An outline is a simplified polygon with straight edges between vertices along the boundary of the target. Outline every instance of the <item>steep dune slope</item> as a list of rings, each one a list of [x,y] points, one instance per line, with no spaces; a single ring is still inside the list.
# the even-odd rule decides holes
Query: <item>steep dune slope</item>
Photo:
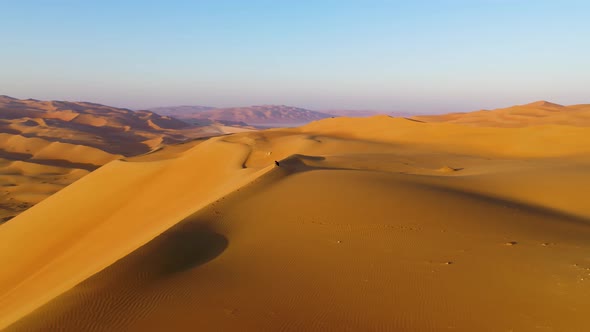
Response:
[[[243,170],[241,163],[248,151],[244,146],[211,140],[196,146],[189,156],[162,162],[143,164],[128,163],[120,161],[113,162],[42,202],[36,208],[25,212],[3,227],[0,236],[3,248],[10,248],[20,254],[15,255],[3,250],[2,261],[11,266],[10,271],[0,277],[3,296],[0,300],[1,311],[9,318],[11,311],[18,315],[20,311],[36,305],[36,301],[50,298],[69,288],[152,238],[181,219],[235,187],[249,180],[251,170]],[[174,196],[174,202],[166,202],[164,207],[154,203],[155,196],[163,201]],[[199,163],[199,157],[202,153],[207,156],[209,163]],[[138,209],[145,211],[149,216],[137,218]],[[17,241],[26,237],[31,243]],[[93,262],[88,264],[88,257],[93,257]],[[177,196],[176,191],[181,191],[183,196]],[[30,276],[23,281],[22,275]],[[200,177],[204,173],[208,174],[206,178]]]
[[[454,124],[423,123],[386,117],[362,119],[327,119],[301,128],[244,133],[185,144],[126,161],[113,161],[0,227],[0,259],[12,268],[0,272],[0,326],[8,331],[219,330],[255,331],[348,330],[583,330],[587,325],[585,311],[589,303],[590,262],[586,256],[590,247],[590,213],[583,190],[590,184],[589,128],[562,126],[514,128],[479,128]]]

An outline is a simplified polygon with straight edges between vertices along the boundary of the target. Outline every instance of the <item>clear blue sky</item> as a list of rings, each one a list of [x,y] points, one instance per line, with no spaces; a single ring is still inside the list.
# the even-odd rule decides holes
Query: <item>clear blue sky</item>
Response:
[[[463,111],[504,106],[543,99],[565,104],[590,103],[590,1],[500,0],[398,1],[292,0],[246,1],[212,0],[208,1],[40,0],[0,0],[0,93],[21,98],[85,100],[133,108],[187,104],[229,106],[278,103],[320,109],[369,109],[403,111]]]

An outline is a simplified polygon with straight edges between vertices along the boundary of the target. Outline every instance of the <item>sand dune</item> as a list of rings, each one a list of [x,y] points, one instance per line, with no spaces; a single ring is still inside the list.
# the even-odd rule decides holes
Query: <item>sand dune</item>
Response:
[[[14,134],[29,137],[33,137],[49,141],[89,146],[113,154],[129,156],[148,152],[152,150],[153,146],[144,143],[159,139],[166,144],[183,142],[189,139],[208,136],[217,129],[206,127],[197,128],[177,119],[147,111],[133,111],[126,109],[85,102],[21,100],[0,95],[0,133]]]
[[[427,122],[446,122],[479,126],[508,127],[514,127],[546,125],[553,125],[586,126],[590,125],[590,104],[586,104],[565,106],[545,101],[538,101],[532,103],[494,110],[485,110],[467,113],[454,113],[441,115],[423,116],[415,116],[411,118]]]
[[[169,145],[187,141],[197,138],[221,135],[247,129],[219,126],[215,125],[199,127],[192,126],[179,120],[147,111],[134,111],[91,103],[29,100],[21,100],[0,95],[0,185],[0,223],[8,220],[69,184],[101,166],[113,160],[147,153]],[[28,168],[37,170],[15,176],[10,168],[1,167],[15,162],[25,162]]]
[[[67,143],[53,142],[43,139],[12,134],[0,133],[0,222],[9,220],[23,211],[106,163],[123,156],[108,153],[99,149],[87,146]]]
[[[363,119],[329,118],[298,128],[247,132],[161,148],[151,153],[108,163],[0,227],[0,261],[11,268],[0,270],[0,327],[8,331],[142,331],[147,330],[262,331],[323,331],[460,330],[571,331],[586,330],[590,275],[590,212],[585,195],[590,184],[590,126],[558,124],[528,126],[476,126],[453,123],[435,123],[382,116]]]

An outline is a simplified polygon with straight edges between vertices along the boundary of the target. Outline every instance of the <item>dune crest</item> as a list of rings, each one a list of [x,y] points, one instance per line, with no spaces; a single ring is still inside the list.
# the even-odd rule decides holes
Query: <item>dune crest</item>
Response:
[[[558,108],[562,108],[565,106],[558,104],[554,103],[543,100],[539,100],[541,101],[538,101],[530,103],[523,105],[525,107],[537,108],[540,107]]]

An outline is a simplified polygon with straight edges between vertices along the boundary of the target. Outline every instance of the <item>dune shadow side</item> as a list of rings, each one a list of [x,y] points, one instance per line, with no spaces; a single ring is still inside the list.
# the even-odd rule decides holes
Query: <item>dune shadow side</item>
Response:
[[[189,217],[158,236],[146,244],[102,271],[80,284],[96,282],[102,286],[115,287],[119,285],[136,288],[149,287],[152,282],[191,270],[216,258],[227,248],[229,242],[226,237],[214,231],[212,227],[200,220]]]
[[[280,165],[283,169],[287,169],[292,172],[299,172],[315,170],[320,169],[324,169],[323,167],[313,166],[306,163],[306,162],[317,162],[325,160],[325,157],[317,156],[311,156],[299,154],[295,154],[283,159],[279,161]]]
[[[209,227],[196,223],[186,222],[162,234],[143,248],[142,258],[138,263],[139,267],[138,271],[143,271],[147,275],[157,278],[189,270],[210,261],[222,253],[228,247],[228,241],[225,236],[215,232]]]
[[[164,301],[172,295],[173,290],[168,286],[163,286],[185,273],[197,273],[200,266],[218,257],[229,245],[226,237],[216,232],[202,220],[189,217],[130,254],[47,303],[8,327],[5,331],[111,331],[124,329],[127,325],[153,312]]]

